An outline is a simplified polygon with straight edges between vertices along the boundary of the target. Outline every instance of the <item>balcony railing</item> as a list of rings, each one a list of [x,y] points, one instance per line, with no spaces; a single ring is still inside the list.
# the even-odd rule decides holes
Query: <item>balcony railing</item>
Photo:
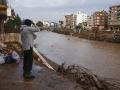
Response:
[[[7,8],[7,6],[5,5],[1,5],[0,3],[0,10],[6,10]]]
[[[7,6],[5,5],[0,5],[0,19],[6,18],[7,14]]]

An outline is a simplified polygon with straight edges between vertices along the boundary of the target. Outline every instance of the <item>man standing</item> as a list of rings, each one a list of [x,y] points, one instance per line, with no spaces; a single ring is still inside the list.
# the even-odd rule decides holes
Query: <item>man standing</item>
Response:
[[[26,79],[33,79],[36,77],[31,74],[31,73],[33,61],[33,44],[34,40],[36,37],[37,36],[33,33],[36,32],[41,31],[39,29],[31,20],[27,19],[25,21],[24,19],[24,24],[21,28],[22,32],[21,33],[21,39],[24,52],[24,56],[23,67],[23,72],[24,70],[23,77]]]

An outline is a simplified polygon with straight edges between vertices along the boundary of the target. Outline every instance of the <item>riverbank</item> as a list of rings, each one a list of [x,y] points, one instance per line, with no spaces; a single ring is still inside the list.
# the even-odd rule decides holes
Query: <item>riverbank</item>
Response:
[[[22,67],[23,67],[22,63],[23,63],[22,55],[21,56],[21,62],[18,64],[14,63],[10,64],[4,64],[0,65],[0,80],[1,78],[0,86],[0,90],[83,90],[80,85],[75,82],[68,79],[64,77],[60,74],[57,72],[51,70],[44,66],[43,63],[38,62],[40,61],[34,60],[33,68],[32,72],[34,76],[35,75],[36,78],[33,80],[24,80],[23,75],[22,77],[23,73]],[[12,43],[13,42],[8,42],[7,41],[6,46],[10,46],[14,47],[19,51],[20,49],[20,53],[22,54],[21,52],[22,49],[19,48],[21,48],[20,44],[14,42]]]
[[[79,66],[75,65],[65,65],[65,63],[64,63],[60,65],[59,65],[48,58],[43,54],[41,52],[41,54],[47,61],[57,72],[58,73],[63,76],[63,77],[68,79],[73,82],[76,82],[79,86],[80,84],[80,87],[84,90],[119,90],[120,88],[119,86],[120,82],[119,80],[114,79],[110,78],[106,78],[100,77],[91,72],[89,69]]]
[[[89,31],[85,30],[87,31],[81,31],[80,33],[76,32],[78,33],[74,33],[72,30],[72,32],[69,30],[54,30],[52,31],[60,34],[69,35],[81,38],[84,38],[90,40],[102,41],[116,43],[120,43],[120,31],[115,32],[113,31]]]
[[[73,37],[69,35],[64,35],[51,32],[47,31],[43,31],[38,33],[37,34],[37,38],[35,41],[36,47],[37,45],[37,50],[39,51],[52,60],[57,63],[60,64],[64,62],[65,62],[69,65],[73,65],[74,64],[85,67],[89,69],[97,75],[99,75],[103,77],[114,78],[120,79],[119,75],[120,75],[119,69],[120,67],[120,55],[119,57],[120,51],[119,52],[120,45],[116,43],[111,43],[95,41]]]
[[[45,70],[46,71],[46,75],[45,72],[43,72],[43,75],[47,76],[48,74],[50,77],[47,78],[49,80],[49,78],[51,78],[50,80],[51,81],[51,79],[54,80],[53,83],[59,82],[59,80],[57,79],[54,80],[54,78],[51,78],[51,75],[53,75],[55,77],[55,75],[57,75],[58,78],[59,76],[62,77],[64,80],[68,80],[69,82],[64,82],[69,84],[67,87],[64,87],[61,84],[54,89],[54,87],[51,90],[56,90],[57,89],[57,90],[60,90],[63,89],[63,90],[68,90],[68,89],[70,90],[82,90],[82,88],[84,85],[82,86],[82,84],[77,84],[74,79],[72,81],[71,78],[68,78],[69,75],[71,75],[71,74],[66,74],[65,76],[63,73],[60,74],[60,73],[57,72],[53,72],[53,71],[49,70],[40,64],[37,64],[37,69],[38,69],[38,65],[39,67],[43,67],[43,70],[44,70],[44,68],[48,70]],[[32,85],[34,87],[35,86],[36,88],[33,88],[29,90],[33,90],[36,89],[39,90],[39,89],[37,89],[39,87],[35,85],[37,83],[37,84],[41,84],[40,82],[42,82],[42,81],[38,82],[36,80],[32,82],[29,82],[32,83]],[[52,62],[53,60],[47,59],[47,56],[46,59],[49,62],[49,64],[51,64],[54,67],[55,66],[57,71],[58,66],[54,62]],[[43,86],[40,85],[42,87],[42,90],[47,88],[47,90],[50,90],[50,88],[48,86],[45,88],[44,86],[49,83],[47,83],[48,81],[45,79],[47,82],[44,82],[44,85]],[[75,83],[76,85],[78,85],[78,86],[75,86],[75,88],[69,89],[71,86],[69,87],[70,84],[69,83],[73,83],[73,84]],[[21,79],[18,82],[21,82],[21,83],[23,85],[24,83],[28,83],[28,82],[21,81],[22,80],[22,73],[21,73]],[[115,90],[115,89],[110,88],[110,89],[103,89],[103,90]],[[84,87],[87,88],[85,90],[91,90],[91,88],[88,88],[88,87]],[[16,83],[17,81],[12,82],[16,86],[17,83]],[[34,73],[37,75],[38,73],[36,73],[36,70],[34,70]],[[100,90],[95,88],[95,87],[93,87],[94,88],[94,90]],[[8,85],[11,86],[11,83],[9,82]],[[44,56],[45,57],[45,55],[42,54],[42,56]],[[18,77],[20,76],[17,73]],[[42,77],[42,78],[46,78],[46,77]],[[41,78],[37,78],[41,80]],[[23,87],[19,87],[19,88],[23,88]],[[26,84],[24,86],[26,86],[26,87],[29,88],[26,86]],[[12,90],[14,90],[14,88],[12,87],[13,89]],[[10,75],[10,74],[7,74],[7,75]],[[11,78],[11,76],[8,77]],[[112,86],[112,85],[109,85],[109,86]],[[60,89],[57,88],[60,87]],[[12,76],[14,76],[15,74],[13,75]],[[23,65],[21,64],[21,66]],[[36,67],[36,65],[34,65]],[[12,69],[13,67],[11,67]],[[7,76],[5,76],[6,78]],[[15,80],[16,78],[14,78]],[[60,80],[62,79],[60,78]],[[73,85],[72,87],[74,87]],[[78,88],[76,89],[76,87]],[[3,90],[5,90],[4,88]],[[38,71],[41,72],[41,71]],[[54,74],[51,73],[54,73]],[[3,76],[4,76],[5,74]],[[54,74],[56,74],[54,75]],[[66,75],[68,75],[66,76]],[[110,81],[108,80],[108,81]],[[52,83],[50,82],[50,83]],[[8,84],[6,83],[6,84]],[[108,83],[108,84],[110,84]],[[25,90],[23,89],[23,90]],[[49,60],[49,61],[48,60]],[[51,63],[50,63],[51,62]],[[40,65],[40,66],[39,66]],[[57,66],[57,67],[56,66]],[[6,67],[5,67],[6,68]],[[9,67],[10,68],[10,67]],[[22,67],[21,67],[22,68]],[[33,68],[34,69],[34,68]],[[17,72],[18,73],[18,72]],[[50,72],[50,73],[49,72]],[[19,73],[20,74],[20,73]],[[51,74],[51,75],[50,74]],[[82,74],[81,74],[82,75]],[[42,80],[43,80],[43,79]],[[83,80],[83,79],[82,79]],[[113,79],[112,79],[113,80]],[[115,80],[116,81],[116,80]],[[79,81],[80,82],[80,81]],[[88,81],[89,82],[89,81]],[[35,83],[35,84],[34,83]],[[106,83],[105,83],[106,84]],[[27,84],[28,85],[28,84]],[[117,85],[117,84],[116,84]],[[2,87],[3,88],[3,87]],[[63,87],[63,88],[62,88]],[[66,89],[67,88],[67,89]],[[41,90],[41,89],[40,89]],[[116,90],[117,90],[117,89]],[[119,89],[118,90],[119,90]]]
[[[45,76],[46,76],[47,80],[51,81],[52,80],[54,80],[54,78],[58,77],[62,77],[60,78],[62,82],[63,79],[62,85],[65,82],[66,82],[68,86],[66,89],[66,86],[64,87],[61,85],[59,85],[59,89],[58,88],[56,89],[58,90],[62,90],[60,88],[63,88],[63,90],[67,90],[65,89],[72,90],[91,90],[91,88],[96,88],[95,89],[95,90],[99,90],[95,87],[95,84],[94,87],[90,86],[89,88],[88,85],[86,86],[76,82],[75,81],[73,78],[66,78],[66,75],[63,75],[62,72],[59,72],[63,69],[59,69],[62,67],[57,64],[53,62],[42,54],[41,54],[46,61],[47,59],[47,62],[58,72],[55,72],[46,68],[44,64],[39,61],[40,60],[35,59],[33,66],[33,74],[35,74],[35,76],[38,75],[37,78],[37,80],[39,79],[40,81],[40,79],[45,77],[42,76],[43,77],[39,77],[39,74],[43,74],[42,70],[42,68],[44,72],[45,70],[44,75]],[[15,86],[14,86],[15,88],[12,87],[12,90],[16,90],[14,89],[19,86],[15,85],[20,82],[21,84],[30,83],[27,81],[23,80],[22,75],[22,65],[23,67],[22,63],[22,59],[21,58],[21,63],[19,64],[7,64],[1,65],[4,67],[1,67],[2,72],[0,76],[1,80],[4,82],[7,79],[8,82],[10,82],[10,80],[11,80],[11,82],[12,84],[13,82]],[[5,46],[11,46],[16,48],[17,50],[18,52],[20,47],[21,49],[21,47],[18,43],[12,42],[14,43],[9,42],[5,44],[7,45]],[[44,85],[46,85],[46,87],[43,86],[42,90],[45,88],[45,89],[49,90],[51,89],[46,89],[49,88],[46,84],[48,82],[44,82]],[[59,82],[59,79],[55,79],[55,80],[56,81],[52,81],[51,84],[52,84],[52,82],[54,83]],[[14,75],[15,82],[14,80],[12,80],[11,79],[13,78],[12,76],[13,76],[12,73],[14,73]],[[11,68],[8,72],[4,72],[7,71],[6,68]],[[21,75],[18,75],[20,77],[16,77],[18,76],[15,73],[19,73]],[[8,84],[9,89],[12,86],[10,85],[9,87],[9,83],[8,83],[5,84]],[[1,89],[4,90],[5,90],[4,87],[1,86]],[[36,88],[39,88],[36,90],[41,90],[37,85]],[[49,77],[50,76],[54,76],[53,78]],[[68,84],[72,83],[72,86]],[[0,85],[3,84],[1,81]],[[4,76],[4,79],[2,78],[1,77]],[[39,81],[37,81],[35,82],[39,83]],[[51,90],[56,90],[52,88]],[[9,75],[9,78],[6,76]],[[67,83],[66,81],[67,79],[68,81]],[[30,82],[33,83],[34,81]],[[88,82],[88,81],[89,80],[85,81]],[[22,79],[17,79],[20,78]],[[30,89],[33,90],[35,89]],[[47,76],[48,74],[49,76]],[[35,85],[34,83],[33,85]],[[82,87],[84,86],[84,88]],[[20,86],[19,88],[21,88]],[[26,88],[28,88],[27,86]],[[15,69],[16,68],[18,69]],[[18,71],[15,71],[16,70]]]
[[[33,74],[37,77],[33,80],[29,80],[31,81],[25,80],[23,79],[22,74],[22,63],[18,64],[20,65],[12,64],[0,65],[1,70],[0,71],[0,81],[1,79],[0,86],[0,90],[84,90],[80,87],[81,86],[77,84],[74,82],[69,81],[71,80],[66,79],[60,75],[55,72],[51,71],[45,67],[41,65],[42,66],[35,64],[33,66]]]

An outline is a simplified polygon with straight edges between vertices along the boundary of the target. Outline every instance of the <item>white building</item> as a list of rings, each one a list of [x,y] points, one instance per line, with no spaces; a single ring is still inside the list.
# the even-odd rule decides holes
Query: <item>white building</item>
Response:
[[[87,18],[87,29],[91,30],[92,28],[93,27],[94,27],[93,15],[89,16]]]
[[[80,11],[76,13],[76,25],[78,25],[80,23],[87,22],[87,14],[84,13]]]
[[[87,22],[87,14],[80,11],[79,12],[67,15],[64,16],[63,21],[63,27],[70,28],[72,29],[76,27],[75,26],[79,24],[80,23]]]
[[[65,16],[62,18],[63,22],[63,27],[67,26],[66,25],[66,20]]]
[[[43,21],[43,26],[47,28],[50,27],[50,23],[47,21]]]

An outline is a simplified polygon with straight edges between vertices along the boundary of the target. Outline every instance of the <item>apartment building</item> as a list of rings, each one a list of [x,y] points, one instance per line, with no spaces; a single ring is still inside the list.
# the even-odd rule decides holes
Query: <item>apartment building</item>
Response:
[[[87,29],[89,30],[93,29],[91,28],[94,27],[93,20],[93,15],[89,16],[87,18]]]
[[[75,14],[76,16],[76,25],[79,25],[80,23],[87,22],[87,14],[83,12],[80,11]]]
[[[109,28],[112,30],[120,30],[120,5],[114,5],[116,6],[111,6],[109,9]]]
[[[104,11],[98,11],[94,13],[93,14],[93,24],[94,28],[97,28],[99,30],[106,30],[108,27],[108,13],[107,12],[103,10]]]
[[[50,27],[50,22],[46,21],[41,22],[43,23],[43,27],[47,28]]]
[[[64,23],[66,28],[70,29],[74,29],[76,25],[76,15],[72,14],[70,15],[65,15]]]

